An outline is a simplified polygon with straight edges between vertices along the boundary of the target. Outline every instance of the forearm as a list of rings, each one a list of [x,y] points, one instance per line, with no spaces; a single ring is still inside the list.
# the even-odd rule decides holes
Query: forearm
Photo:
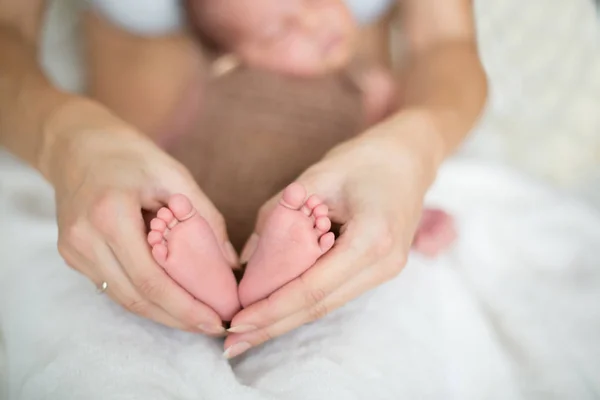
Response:
[[[38,50],[36,41],[32,36],[28,37],[15,28],[0,25],[0,100],[0,145],[41,172],[47,179],[51,180],[49,164],[54,157],[53,153],[61,146],[56,146],[56,142],[64,142],[64,138],[84,130],[121,127],[120,121],[102,106],[86,98],[64,92],[54,87],[41,70],[37,58]]]
[[[133,125],[141,132],[155,139],[162,136],[165,132],[172,133],[191,123],[183,120],[191,119],[193,123],[198,112],[198,102],[201,96],[200,89],[203,61],[199,46],[195,42],[185,31],[181,30],[158,36],[144,36],[138,35],[112,23],[99,13],[89,11],[84,15],[86,48],[86,63],[89,95],[106,106],[124,120]]]
[[[400,115],[406,110],[415,110],[424,115],[423,119],[428,119],[429,127],[434,131],[431,140],[439,140],[439,155],[442,159],[449,155],[465,138],[479,118],[486,100],[487,92],[487,80],[478,56],[476,44],[468,40],[458,41],[445,42],[421,52],[416,52],[410,56],[402,77],[401,92],[402,101]]]
[[[0,144],[16,155],[37,168],[39,163],[40,154],[44,145],[44,125],[49,116],[56,107],[69,100],[69,96],[61,92],[52,86],[41,71],[37,59],[37,44],[23,35],[18,29],[4,25],[0,25],[0,85]]]

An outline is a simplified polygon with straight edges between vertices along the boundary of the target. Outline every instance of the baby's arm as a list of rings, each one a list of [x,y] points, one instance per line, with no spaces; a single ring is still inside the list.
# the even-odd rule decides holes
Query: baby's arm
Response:
[[[398,96],[397,85],[390,70],[380,65],[372,64],[359,66],[355,64],[349,67],[347,72],[350,78],[362,92],[363,98],[364,115],[366,127],[369,127],[381,121],[396,109],[399,101]]]

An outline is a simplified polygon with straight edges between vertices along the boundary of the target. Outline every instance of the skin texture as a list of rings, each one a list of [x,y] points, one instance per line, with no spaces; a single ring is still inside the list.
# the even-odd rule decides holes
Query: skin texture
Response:
[[[360,93],[356,86],[342,74],[306,79],[298,79],[273,74],[265,71],[243,68],[223,77],[211,81],[202,89],[207,98],[197,128],[171,142],[167,150],[187,167],[226,218],[231,240],[237,248],[241,248],[253,230],[256,216],[261,205],[337,144],[359,133],[364,123],[360,113]],[[261,260],[250,260],[239,291],[243,306],[260,299],[311,266],[317,257],[306,252],[294,255],[295,264],[283,269],[275,257],[256,255]],[[294,246],[283,245],[291,234],[300,234],[297,229],[287,229],[289,222],[288,216],[271,215],[273,225],[277,231],[263,248],[262,254],[268,253],[267,248],[283,253],[296,251]],[[291,216],[308,231],[302,242],[308,249],[319,242],[301,213],[293,212]],[[276,278],[270,273],[260,274],[271,269],[290,271],[293,276]],[[200,270],[197,261],[190,263],[190,269]],[[259,273],[252,273],[256,266]]]
[[[232,333],[225,341],[226,356],[232,357],[308,322],[321,318],[362,293],[396,276],[404,267],[420,213],[425,192],[431,183],[440,164],[464,138],[479,115],[486,95],[486,81],[477,53],[471,2],[466,0],[447,1],[442,4],[433,0],[405,0],[402,5],[405,32],[408,38],[408,58],[402,81],[403,93],[403,109],[361,135],[339,146],[310,168],[296,180],[313,193],[318,193],[329,207],[332,220],[342,225],[342,233],[334,248],[318,260],[315,266],[264,300],[241,311],[232,322]],[[275,199],[263,207],[255,231],[259,236]]]
[[[338,146],[300,176],[298,180],[310,193],[318,193],[329,207],[331,218],[344,226],[335,248],[319,260],[315,266],[274,294],[237,314],[232,322],[234,334],[227,337],[228,356],[237,355],[241,348],[247,349],[320,317],[399,273],[403,268],[418,219],[423,197],[440,163],[462,140],[478,116],[485,98],[485,78],[477,56],[471,1],[405,0],[402,12],[409,50],[402,83],[404,88],[403,110],[358,137]],[[133,311],[167,324],[190,329],[200,323],[212,324],[219,317],[177,287],[152,259],[145,243],[139,208],[156,209],[167,201],[168,194],[185,193],[221,239],[225,237],[222,219],[180,166],[141,135],[95,103],[60,93],[43,78],[35,61],[39,8],[35,2],[10,2],[2,0],[0,11],[3,27],[0,37],[2,53],[10,56],[0,58],[2,130],[1,144],[40,169],[57,189],[61,253],[72,265],[95,281],[109,280],[108,294]],[[260,233],[274,201],[263,206],[255,232]],[[121,224],[103,217],[117,212],[126,216]],[[134,71],[147,71],[145,63],[134,64]],[[67,169],[61,160],[77,156]],[[103,168],[106,163],[119,165],[119,171]],[[186,52],[179,49],[172,60]],[[177,40],[185,40],[185,36],[175,35]],[[104,80],[97,72],[95,79]]]
[[[216,311],[224,321],[230,321],[240,308],[237,292],[237,283],[229,265],[219,250],[219,245],[211,228],[205,219],[200,216],[187,197],[181,194],[176,194],[170,198],[167,206],[160,209],[150,223],[150,231],[148,235],[148,241],[152,248],[152,255],[157,262],[171,277],[196,298],[202,301]]]
[[[365,122],[370,126],[374,112],[366,112],[364,118],[358,118],[360,101],[364,94],[343,71],[321,78],[287,78],[257,69],[241,68],[208,80],[202,90],[205,101],[198,127],[175,140],[169,140],[169,132],[164,132],[166,140],[161,140],[175,157],[185,165],[225,216],[233,244],[239,248],[249,235],[259,206],[339,142],[358,134]],[[247,306],[265,297],[312,266],[318,257],[310,249],[318,245],[313,228],[300,213],[289,213],[277,206],[275,211],[269,215],[268,228],[256,244],[259,251],[249,245],[242,256],[243,262],[249,261],[238,292],[243,306]],[[208,304],[217,303],[223,292],[203,283],[202,277],[212,272],[205,267],[208,261],[206,253],[199,257],[196,247],[203,247],[207,237],[190,233],[183,236],[176,232],[170,232],[165,244],[182,269],[188,271],[184,279],[171,274],[180,285],[192,293],[200,293]],[[426,243],[424,250],[433,255],[449,243],[453,237],[437,234],[434,224],[451,220],[444,214],[445,218],[436,218],[427,225],[433,225],[416,242],[417,248]],[[225,270],[219,280],[228,278]],[[384,101],[384,107],[389,107],[389,99]],[[150,244],[155,245],[154,237]]]
[[[418,17],[417,27],[423,25],[436,28],[425,34],[418,32],[420,40],[414,40],[400,84],[408,90],[404,99],[404,109],[362,135],[336,148],[303,174],[299,180],[312,193],[319,193],[330,208],[330,217],[346,226],[335,248],[299,279],[291,282],[278,292],[239,313],[232,322],[234,334],[229,336],[225,344],[231,356],[326,314],[333,309],[397,274],[403,267],[417,222],[424,194],[439,164],[464,137],[480,111],[485,95],[485,78],[478,60],[471,17],[471,3],[456,0],[439,7],[429,2],[423,2],[424,9],[437,9],[425,14],[418,4],[403,17],[410,21]],[[262,223],[278,198],[262,206],[255,231],[260,234]],[[148,43],[141,43],[159,62],[162,52]],[[349,171],[345,166],[355,164],[358,158],[365,169]],[[122,64],[128,61],[108,56],[112,63]],[[104,74],[103,84],[109,84],[111,77]],[[135,67],[142,72],[149,67],[139,64]],[[120,65],[117,71],[126,70],[128,65]],[[344,192],[330,191],[332,187],[340,188]],[[451,20],[443,20],[448,15],[453,16]],[[360,204],[370,204],[367,210]],[[103,78],[100,70],[96,78]]]
[[[231,240],[237,250],[241,250],[253,231],[259,209],[268,200],[282,190],[308,167],[318,161],[337,144],[357,135],[364,125],[360,110],[360,94],[356,86],[342,75],[321,76],[308,79],[298,79],[249,68],[241,68],[224,77],[207,82],[202,91],[206,99],[195,126],[168,144],[167,151],[183,163],[225,217]]]
[[[178,286],[152,259],[146,244],[141,209],[156,210],[165,202],[170,193],[185,193],[203,213],[224,242],[226,235],[221,216],[180,164],[168,156],[146,137],[95,101],[62,92],[52,86],[42,73],[37,61],[41,17],[44,11],[42,1],[20,2],[1,0],[0,5],[0,73],[0,144],[41,172],[56,190],[59,237],[59,251],[69,265],[87,276],[97,285],[104,281],[108,282],[107,294],[128,310],[166,325],[195,332],[219,333],[223,331],[217,314]],[[106,217],[116,214],[123,216],[117,219]]]
[[[270,0],[189,0],[188,5],[191,21],[220,48],[234,53],[247,65],[288,74],[305,75],[315,75],[328,72],[345,66],[353,55],[356,39],[357,28],[348,10],[340,0],[307,1],[303,0],[274,1]]]
[[[224,58],[228,65],[218,59],[214,67],[220,79],[226,79],[237,58],[237,63],[293,75],[298,73],[294,55],[301,54],[306,71],[317,71],[322,60],[340,60],[340,54],[349,55],[355,30],[344,3],[339,0],[324,0],[317,3],[306,1],[279,2],[275,0],[247,1],[221,1],[206,0],[190,2],[191,20],[201,31],[202,37],[208,37],[222,49],[232,53]],[[246,307],[264,298],[311,267],[317,258],[310,249],[315,246],[312,227],[296,213],[285,213],[278,205],[269,216],[261,236],[255,235],[244,249],[241,259],[249,261],[240,285],[239,294],[242,305]],[[362,61],[339,71],[358,85],[363,99],[365,120],[368,126],[380,121],[391,111],[397,99],[395,85],[384,61],[377,66]],[[412,247],[428,255],[434,256],[451,244],[455,237],[451,217],[438,210],[425,210],[424,220],[416,234]],[[299,128],[300,121],[284,118],[282,131],[287,133],[275,141],[256,140],[259,144],[277,153],[283,153],[276,146],[290,136],[302,137],[303,133]],[[385,56],[376,56],[377,52],[386,53],[377,46],[364,46],[369,53],[361,55],[371,60],[385,60]],[[294,158],[299,158],[296,153],[286,154],[286,161],[278,165],[277,170]],[[298,99],[298,93],[281,94],[280,101],[290,98]],[[194,249],[190,248],[188,265],[193,266]],[[256,127],[258,121],[251,118],[243,124]],[[240,152],[235,148],[228,148],[223,154],[235,154]],[[315,101],[320,94],[314,91],[307,94]],[[210,168],[211,175],[219,176],[218,169]],[[185,163],[191,159],[184,154],[179,160]],[[230,103],[222,103],[220,107],[229,110]],[[227,135],[228,129],[219,129],[220,135]],[[310,141],[315,147],[319,147],[319,139]],[[327,131],[324,136],[337,136],[333,131]],[[253,156],[250,152],[239,155],[244,158]],[[319,57],[310,58],[316,48]],[[339,37],[332,46],[330,37]],[[240,82],[239,90],[244,90],[244,82]],[[297,249],[303,245],[307,247],[303,252]],[[256,171],[261,177],[266,171]],[[300,235],[302,226],[306,235]],[[225,180],[217,179],[221,186]],[[311,153],[311,148],[302,151]]]

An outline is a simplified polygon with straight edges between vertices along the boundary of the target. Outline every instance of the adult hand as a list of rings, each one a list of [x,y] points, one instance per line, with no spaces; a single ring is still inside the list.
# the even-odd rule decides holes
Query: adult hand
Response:
[[[146,238],[146,230],[142,210],[155,211],[165,204],[172,194],[181,193],[188,196],[198,211],[210,224],[233,266],[236,262],[235,253],[228,252],[228,241],[223,218],[208,199],[200,190],[186,169],[166,154],[148,139],[100,107],[90,103],[81,109],[81,119],[67,126],[62,122],[53,124],[61,127],[47,146],[43,167],[56,192],[59,235],[58,246],[60,253],[69,265],[89,278],[97,285],[107,282],[108,286],[106,292],[111,298],[131,312],[175,328],[211,334],[223,333],[222,323],[215,311],[195,299],[173,281],[153,260]]]
[[[396,276],[404,267],[419,219],[425,193],[434,178],[436,168],[441,160],[441,141],[425,115],[406,113],[378,126],[365,134],[334,149],[320,162],[309,169],[297,180],[311,193],[318,194],[329,207],[331,219],[343,226],[333,249],[320,258],[312,268],[265,299],[241,311],[232,321],[232,330],[246,333],[233,333],[226,339],[225,348],[231,348],[227,354],[235,355],[307,323],[319,319],[363,293]],[[269,203],[261,211],[256,231],[260,236],[261,224],[273,204]]]

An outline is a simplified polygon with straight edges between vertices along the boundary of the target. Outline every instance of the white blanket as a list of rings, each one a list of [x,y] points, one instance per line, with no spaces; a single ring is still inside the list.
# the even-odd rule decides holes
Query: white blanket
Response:
[[[0,220],[3,226],[0,243],[0,326],[6,352],[6,398],[11,400],[48,399],[186,399],[360,399],[593,399],[600,398],[600,215],[598,205],[526,178],[520,171],[476,157],[500,146],[499,158],[559,182],[573,184],[593,173],[597,143],[598,125],[593,114],[581,113],[600,101],[600,93],[593,92],[595,57],[588,54],[594,47],[585,0],[531,0],[517,15],[489,1],[489,14],[479,12],[484,41],[502,21],[523,29],[529,3],[537,6],[536,22],[545,27],[544,16],[578,18],[581,43],[571,41],[571,59],[581,55],[574,74],[587,83],[574,87],[549,76],[567,72],[555,65],[538,88],[524,78],[515,90],[497,83],[518,81],[527,45],[520,45],[521,59],[504,46],[495,50],[483,46],[495,89],[492,107],[465,154],[445,166],[430,196],[430,203],[444,207],[457,217],[460,233],[458,244],[443,258],[431,262],[414,254],[401,276],[316,323],[300,329],[255,350],[230,365],[221,356],[221,342],[163,328],[125,313],[103,296],[97,296],[92,285],[65,266],[57,254],[52,192],[40,177],[5,154],[0,152]],[[74,24],[62,23],[48,30],[46,64],[63,86],[76,88],[81,80],[64,40]],[[531,27],[529,47],[552,40],[552,30],[537,34]],[[542,100],[552,89],[561,98],[555,112]],[[557,152],[548,143],[566,143],[568,152]],[[516,145],[520,139],[536,157],[523,157],[525,147]],[[564,154],[581,154],[576,163]],[[569,134],[567,142],[555,122]],[[592,195],[600,193],[600,185],[590,189]],[[501,57],[510,53],[513,61]]]
[[[431,195],[431,202],[445,207],[458,218],[461,239],[450,253],[433,263],[414,255],[402,276],[324,319],[270,343],[229,366],[221,356],[220,341],[171,331],[127,314],[104,297],[95,294],[93,286],[65,266],[55,250],[56,233],[51,191],[37,175],[3,158],[0,175],[3,239],[0,243],[3,269],[0,278],[0,320],[8,354],[10,399],[382,399],[518,399],[593,399],[600,395],[600,212],[585,204],[524,179],[502,167],[491,167],[475,161],[457,161],[447,165]]]

